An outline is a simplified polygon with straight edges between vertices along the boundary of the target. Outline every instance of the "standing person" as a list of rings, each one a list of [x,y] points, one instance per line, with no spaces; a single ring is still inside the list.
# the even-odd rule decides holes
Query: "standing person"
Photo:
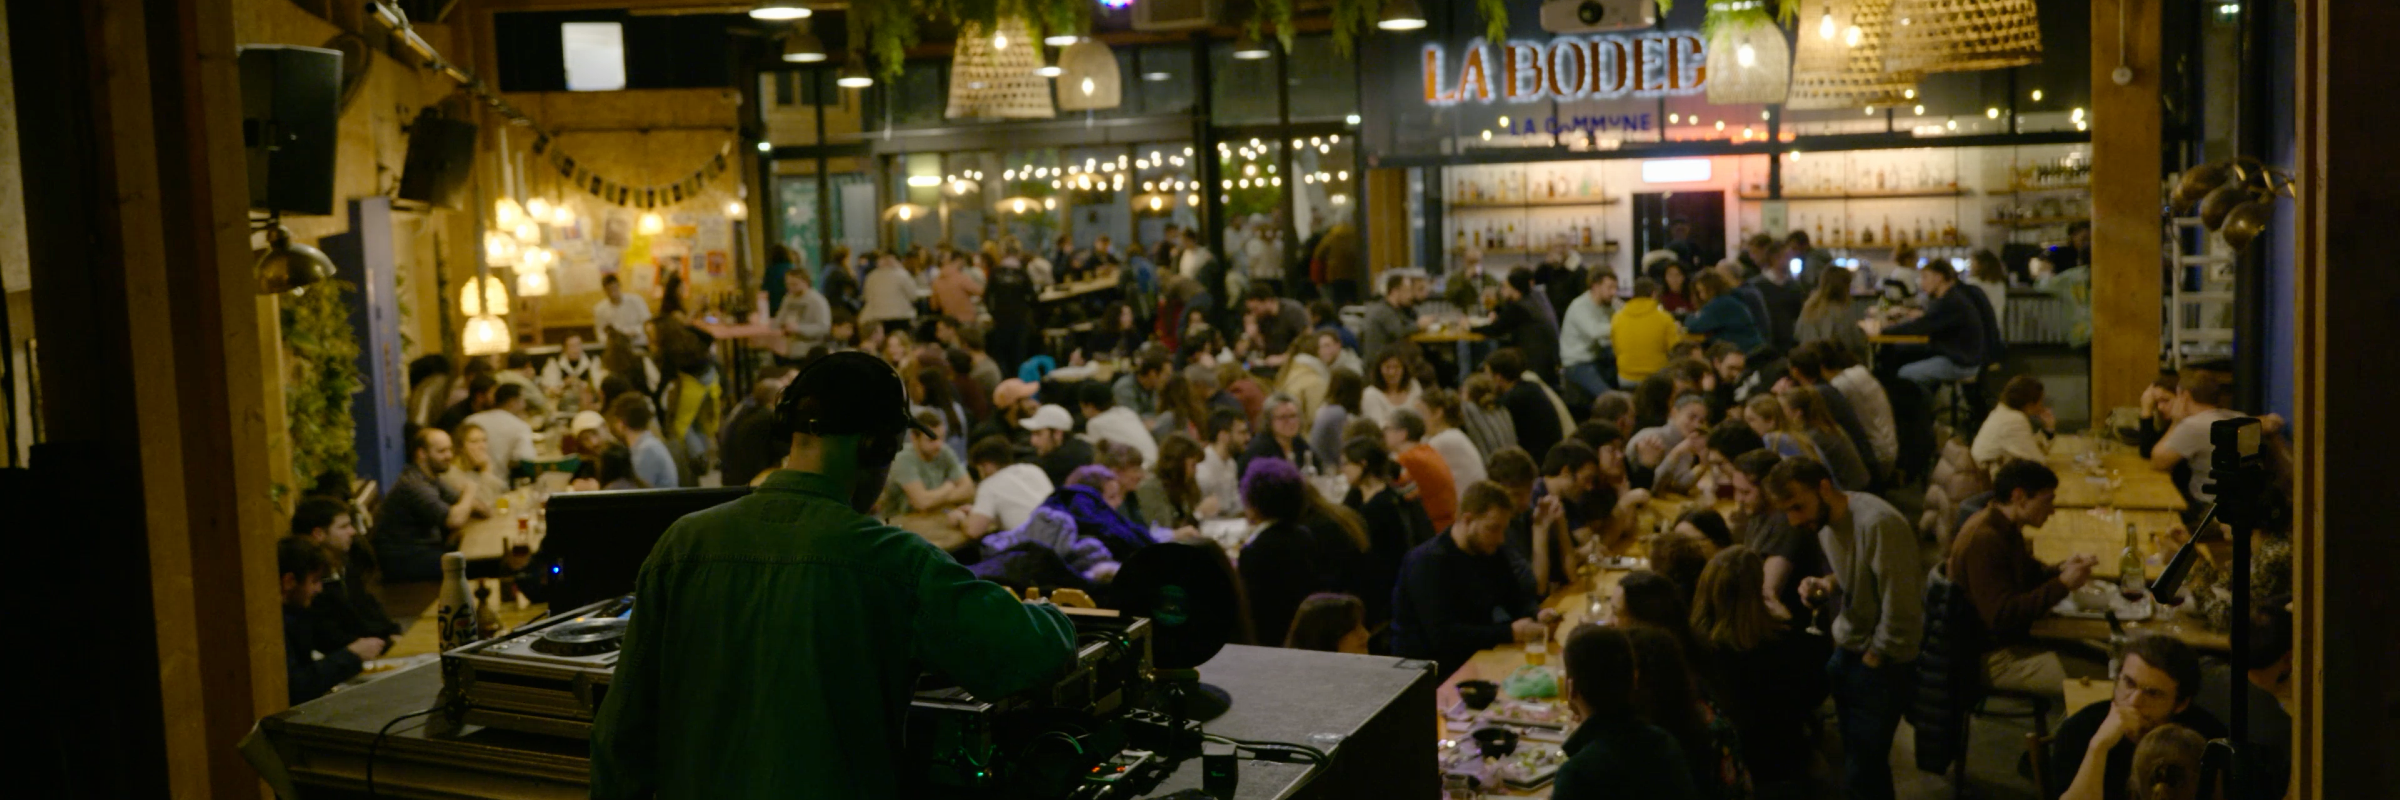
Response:
[[[1870,336],[1881,334],[1929,336],[1928,354],[1900,366],[1897,375],[1917,384],[1930,395],[1941,383],[1964,380],[1975,376],[1985,362],[1990,344],[1986,339],[1987,327],[1983,313],[1966,291],[1960,291],[1958,279],[1946,263],[1936,263],[1921,269],[1921,283],[1930,299],[1926,309],[1920,316],[1888,326],[1875,319],[1862,320],[1859,325]]]
[[[1801,262],[1798,278],[1799,286],[1805,290],[1819,285],[1824,282],[1829,270],[1833,268],[1831,255],[1813,246],[1810,236],[1806,231],[1795,229],[1786,236],[1785,257],[1786,261],[1795,260]],[[1846,293],[1849,275],[1836,276],[1836,281]]]
[[[1796,528],[1770,501],[1766,489],[1768,476],[1784,457],[1762,448],[1736,457],[1728,474],[1736,506],[1728,522],[1739,542],[1761,556],[1762,600],[1774,616],[1796,630],[1808,627],[1799,616],[1807,611],[1798,590],[1801,580],[1831,574],[1815,531]]]
[[[1987,415],[1972,442],[1971,455],[1976,463],[1989,471],[1996,471],[2013,458],[2038,463],[2047,460],[2050,438],[2056,426],[2055,416],[2046,405],[2044,385],[2031,375],[2020,375],[2011,378],[2003,387],[1999,405]]]
[[[609,273],[602,276],[603,299],[595,304],[592,311],[597,336],[604,345],[621,338],[637,350],[649,346],[645,325],[651,318],[651,309],[641,296],[623,292],[617,273]]]
[[[1684,321],[1686,332],[1708,336],[1711,341],[1723,341],[1746,353],[1757,349],[1765,343],[1764,327],[1735,293],[1734,286],[1720,272],[1702,271],[1694,283],[1693,298],[1699,309]]]
[[[1400,480],[1415,488],[1415,497],[1436,530],[1447,529],[1455,519],[1457,499],[1461,493],[1455,476],[1439,453],[1424,442],[1426,425],[1413,411],[1401,410],[1396,412],[1384,428],[1382,444],[1388,449],[1387,454],[1400,469]]]
[[[277,556],[287,677],[288,703],[295,705],[320,697],[362,671],[364,661],[382,655],[387,641],[381,638],[361,636],[329,649],[320,643],[330,631],[320,631],[311,612],[323,589],[323,579],[331,569],[331,561],[318,544],[302,537],[288,536],[277,541]]]
[[[438,428],[420,428],[410,441],[410,460],[379,508],[372,539],[378,562],[387,581],[402,582],[436,581],[442,577],[439,557],[454,547],[482,497],[474,486],[454,487],[437,478],[449,470],[454,456],[450,435]]]
[[[647,398],[629,393],[610,403],[608,424],[611,433],[630,450],[636,475],[645,485],[656,488],[669,488],[681,485],[674,457],[665,444],[652,430],[655,420],[655,412]]]
[[[977,299],[985,292],[985,284],[969,268],[967,256],[962,253],[952,253],[942,266],[933,283],[933,305],[936,311],[962,324],[975,322],[977,313]]]
[[[819,291],[825,295],[829,304],[851,314],[855,314],[863,304],[863,290],[858,276],[845,253],[840,258],[829,260],[826,268],[818,283]],[[863,260],[867,257],[863,254],[859,257]]]
[[[1483,451],[1459,428],[1460,402],[1457,393],[1444,389],[1437,389],[1425,393],[1425,402],[1428,412],[1423,419],[1427,433],[1423,441],[1434,450],[1449,469],[1457,493],[1463,496],[1464,487],[1486,479]]]
[[[860,326],[883,329],[889,331],[903,326],[917,314],[914,307],[916,280],[899,258],[887,253],[880,256],[876,267],[864,278],[863,305],[858,316]]]
[[[1643,798],[1647,800],[1697,800],[1700,796],[1693,783],[1684,751],[1674,736],[1642,719],[1637,700],[1637,660],[1632,642],[1624,630],[1585,623],[1569,634],[1562,652],[1564,672],[1560,693],[1581,721],[1560,748],[1568,760],[1559,767],[1550,795],[1557,800],[1602,800],[1606,798]]]
[[[1361,351],[1380,361],[1381,355],[1418,332],[1419,324],[1413,308],[1424,296],[1425,286],[1423,272],[1414,268],[1398,268],[1385,271],[1381,276],[1384,286],[1381,298],[1366,306],[1365,321],[1359,334]]]
[[[1486,360],[1484,366],[1499,387],[1502,401],[1516,433],[1516,442],[1531,452],[1546,453],[1565,436],[1560,418],[1542,385],[1524,378],[1527,361],[1515,348],[1501,348]]]
[[[1063,407],[1053,404],[1044,404],[1019,424],[1028,432],[1028,439],[1036,454],[1035,462],[1050,478],[1053,485],[1062,486],[1075,470],[1094,463],[1095,453],[1092,444],[1070,434],[1073,423],[1072,417]]]
[[[1314,592],[1335,590],[1336,566],[1322,561],[1310,529],[1298,523],[1307,505],[1302,474],[1290,463],[1279,458],[1256,458],[1244,472],[1243,502],[1253,530],[1238,559],[1240,578],[1247,596],[1253,629],[1262,641],[1272,640],[1275,632],[1288,631],[1301,602]]]
[[[1521,354],[1524,366],[1546,381],[1557,379],[1560,338],[1558,327],[1552,319],[1544,301],[1536,297],[1530,270],[1517,270],[1509,273],[1498,294],[1502,300],[1491,322],[1473,329],[1477,333],[1497,338]]]
[[[1405,558],[1395,592],[1392,634],[1395,655],[1436,661],[1440,674],[1452,674],[1476,652],[1536,636],[1547,636],[1559,613],[1540,607],[1540,599],[1519,581],[1509,557],[1501,553],[1515,506],[1507,490],[1489,481],[1472,485],[1465,494],[1457,519],[1447,532],[1413,548]]]
[[[832,326],[832,310],[824,295],[809,288],[805,272],[796,269],[785,273],[784,292],[774,319],[774,325],[784,338],[783,359],[789,363],[797,363],[818,347],[827,345]]]
[[[1361,244],[1358,230],[1345,213],[1325,234],[1313,252],[1312,263],[1323,264],[1323,274],[1320,282],[1328,287],[1331,301],[1337,305],[1348,305],[1356,302],[1358,295],[1358,280],[1361,276]]]
[[[2069,782],[2060,800],[2126,800],[2135,796],[2129,789],[2137,748],[2146,734],[2163,726],[2178,725],[2198,733],[2202,739],[2223,739],[2229,734],[2217,718],[2192,704],[2204,681],[2200,659],[2190,646],[2168,635],[2152,634],[2135,637],[2126,644],[2112,699],[2091,704],[2063,721],[2052,744],[2050,775]]]
[[[1979,249],[1974,252],[1970,263],[1969,274],[1963,278],[1965,283],[1980,290],[1990,305],[1993,318],[1997,320],[2005,320],[2004,312],[2008,298],[2009,278],[2006,268],[1998,255],[1989,249]]]
[[[788,291],[787,276],[798,272],[803,286],[812,284],[808,271],[798,267],[799,257],[790,247],[780,244],[769,245],[767,253],[767,263],[760,286],[767,295],[767,307],[770,314],[779,312]]]
[[[2047,695],[2063,701],[2063,682],[2070,677],[2101,677],[2106,669],[2086,659],[2068,659],[2052,648],[2035,646],[2029,633],[2033,623],[2050,614],[2050,609],[2089,581],[2098,558],[2088,554],[2075,555],[2053,566],[2036,561],[2023,531],[2044,525],[2053,513],[2059,478],[2049,467],[2030,461],[2009,461],[1994,479],[1992,501],[1968,520],[1953,541],[1946,570],[1949,577],[1973,604],[1980,630],[1960,632],[1988,645],[1983,661],[1991,688]]]
[[[1795,341],[1802,345],[1823,341],[1828,342],[1856,358],[1869,352],[1868,336],[1857,324],[1864,315],[1865,305],[1853,301],[1849,291],[1850,271],[1840,267],[1828,267],[1803,305],[1795,330]]]
[[[1566,383],[1581,388],[1588,396],[1596,398],[1610,390],[1617,371],[1611,336],[1611,320],[1623,306],[1618,297],[1618,278],[1613,270],[1595,267],[1589,290],[1576,296],[1568,306],[1561,325],[1559,348]]]
[[[1677,262],[1688,268],[1695,267],[1705,261],[1699,244],[1692,239],[1693,229],[1688,220],[1679,217],[1669,221],[1669,240],[1662,248],[1675,254]]]
[[[862,354],[836,354],[821,360],[794,380],[780,406],[792,441],[785,465],[749,496],[684,518],[668,529],[645,561],[636,584],[643,606],[626,632],[614,678],[592,727],[591,785],[594,798],[823,796],[894,797],[908,779],[897,747],[914,677],[923,669],[936,669],[979,697],[1007,696],[1057,673],[1073,658],[1074,627],[1055,607],[1022,603],[1005,589],[979,579],[917,535],[878,523],[862,511],[882,488],[905,431],[932,434],[906,415],[907,398],[898,373]]]
[[[1826,696],[1824,665],[1827,648],[1785,624],[1773,612],[1759,588],[1764,579],[1764,558],[1747,546],[1737,545],[1718,551],[1699,575],[1691,617],[1693,632],[1706,651],[1699,666],[1709,676],[1725,712],[1740,733],[1742,761],[1761,790],[1805,783],[1813,750],[1809,734],[1815,712]]]
[[[1658,303],[1659,285],[1649,278],[1635,280],[1632,297],[1612,317],[1610,328],[1612,353],[1616,357],[1617,386],[1633,386],[1668,365],[1670,347],[1684,338],[1680,324]]]
[[[1021,364],[1030,355],[1028,351],[1039,291],[1030,275],[1013,259],[1002,260],[987,281],[983,299],[992,319],[991,328],[984,334],[984,342],[1003,377],[1013,377]]]
[[[1887,502],[1870,494],[1837,490],[1822,462],[1796,457],[1779,463],[1768,477],[1769,496],[1796,529],[1815,529],[1833,574],[1801,581],[1801,595],[1813,608],[1831,602],[1835,610],[1830,634],[1838,650],[1828,665],[1845,753],[1845,787],[1851,797],[1882,800],[1894,797],[1888,756],[1912,686],[1913,664],[1924,632],[1923,583],[1925,572],[1916,536],[1906,519]]]

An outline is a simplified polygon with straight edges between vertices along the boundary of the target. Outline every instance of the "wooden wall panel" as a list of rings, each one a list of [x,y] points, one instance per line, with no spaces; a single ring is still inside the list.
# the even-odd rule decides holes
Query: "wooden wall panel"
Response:
[[[1382,168],[1366,170],[1366,192],[1369,212],[1362,233],[1367,237],[1369,282],[1360,288],[1362,298],[1374,295],[1379,282],[1375,280],[1384,270],[1413,265],[1409,255],[1409,246],[1413,228],[1409,225],[1406,169]]]
[[[2121,0],[2092,3],[2092,175],[2093,227],[2091,391],[2092,419],[2103,419],[2112,407],[2135,405],[2142,389],[2157,375],[2163,315],[2161,284],[2162,124],[2160,101],[2162,0]],[[2121,10],[2127,61],[2134,68],[2134,81],[2119,87],[2111,78],[2117,62]]]

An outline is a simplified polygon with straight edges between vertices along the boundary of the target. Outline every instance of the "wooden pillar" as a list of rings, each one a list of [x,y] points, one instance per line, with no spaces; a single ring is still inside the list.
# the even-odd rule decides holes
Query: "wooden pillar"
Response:
[[[2136,405],[2140,393],[2158,373],[2163,319],[2162,274],[2162,114],[2160,105],[2162,0],[2111,0],[2091,4],[2092,184],[2093,221],[2092,270],[2091,420],[2104,419],[2112,407]],[[2120,18],[2125,61],[2133,70],[2133,81],[2120,87],[2111,77],[2119,62]]]
[[[11,3],[11,50],[16,69],[20,143],[26,152],[27,236],[49,441],[35,455],[35,477],[60,492],[16,508],[36,520],[24,538],[29,582],[58,607],[28,617],[29,641],[49,642],[76,653],[50,670],[97,684],[86,692],[32,689],[57,730],[31,783],[70,781],[83,793],[120,796],[236,797],[258,795],[258,780],[234,747],[256,718],[284,705],[280,619],[272,543],[281,521],[272,504],[268,449],[283,424],[280,400],[269,400],[260,300],[253,295],[231,6],[212,0],[93,0],[77,3]]]
[[[2295,669],[2298,710],[2294,784],[2301,798],[2387,797],[2400,782],[2400,639],[2390,627],[2400,608],[2391,573],[2400,563],[2400,538],[2391,533],[2392,457],[2400,451],[2400,427],[2393,426],[2387,406],[2400,394],[2400,372],[2391,368],[2386,350],[2400,333],[2400,280],[2382,246],[2400,200],[2400,154],[2386,134],[2400,124],[2400,73],[2392,70],[2389,33],[2400,28],[2400,4],[2346,0],[2300,0],[2294,89],[2298,180],[2295,294],[2295,419],[2298,477],[2295,502],[2299,542],[2295,566],[2299,608]]]
[[[1410,266],[1408,240],[1414,230],[1409,223],[1409,207],[1407,193],[1407,170],[1394,168],[1366,169],[1364,183],[1367,218],[1360,220],[1360,231],[1367,241],[1366,283],[1360,287],[1362,299],[1374,295],[1380,274],[1387,269]]]

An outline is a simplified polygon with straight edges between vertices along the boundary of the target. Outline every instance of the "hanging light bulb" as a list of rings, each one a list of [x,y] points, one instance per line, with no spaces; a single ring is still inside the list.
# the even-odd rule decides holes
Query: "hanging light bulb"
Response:
[[[789,21],[808,18],[813,12],[796,0],[766,0],[755,5],[747,12],[751,18],[764,21]]]
[[[1096,87],[1094,79],[1087,77],[1082,79],[1079,88],[1083,95],[1088,96],[1094,94]]]
[[[545,222],[550,218],[552,206],[546,198],[536,197],[525,202],[523,210],[526,216],[535,222]]]
[[[1009,41],[1005,33],[1001,32],[994,35],[993,40],[993,46],[996,51],[1005,51],[1009,45]]]
[[[494,223],[496,227],[505,230],[513,229],[524,217],[524,209],[514,199],[504,198],[495,202]]]
[[[664,218],[654,212],[647,212],[638,217],[637,232],[643,235],[656,235],[664,232]]]
[[[1846,47],[1854,48],[1859,46],[1863,40],[1863,29],[1857,25],[1851,25],[1844,31],[1843,42]]]
[[[558,227],[565,227],[572,226],[576,220],[576,215],[572,208],[562,202],[554,207],[551,219],[551,224]]]
[[[742,221],[747,219],[747,204],[739,200],[728,200],[724,212],[727,218],[734,221]]]
[[[845,88],[860,89],[872,86],[874,82],[872,77],[867,73],[860,59],[854,57],[851,62],[843,67],[838,74],[836,82],[838,86]]]
[[[1406,31],[1423,29],[1427,24],[1427,20],[1416,0],[1391,0],[1384,4],[1377,25],[1380,29],[1391,31]]]
[[[493,266],[508,266],[517,263],[520,253],[518,242],[511,234],[498,231],[487,231],[484,235],[486,263]]]
[[[904,222],[909,221],[912,216],[912,210],[908,204],[904,204],[896,209],[896,215],[898,219]]]
[[[541,240],[541,233],[540,226],[530,219],[523,219],[514,228],[514,236],[520,242],[526,244],[538,244]]]
[[[1056,207],[1056,199],[1053,197],[1043,199],[1043,206],[1045,210],[1054,210]]]
[[[1195,193],[1187,195],[1187,203],[1192,206],[1196,207],[1200,204],[1201,200],[1200,196]]]
[[[520,269],[517,274],[517,292],[520,297],[536,297],[547,296],[551,291],[551,286],[546,269]]]
[[[1755,66],[1757,59],[1756,53],[1752,44],[1744,42],[1736,49],[1736,61],[1742,68],[1749,68]]]
[[[462,349],[465,355],[474,356],[501,354],[509,351],[509,336],[505,323],[496,316],[484,315],[469,317],[462,335]]]
[[[1013,209],[1014,213],[1022,214],[1027,211],[1027,201],[1021,197],[1013,201]]]
[[[1164,202],[1162,198],[1158,196],[1152,196],[1149,201],[1150,208],[1154,211],[1162,210]]]
[[[1831,40],[1835,38],[1838,31],[1833,15],[1828,11],[1821,16],[1818,28],[1818,33],[1822,39]]]
[[[487,274],[468,280],[461,290],[459,305],[462,316],[471,317],[504,314],[510,308],[507,290],[499,279]]]

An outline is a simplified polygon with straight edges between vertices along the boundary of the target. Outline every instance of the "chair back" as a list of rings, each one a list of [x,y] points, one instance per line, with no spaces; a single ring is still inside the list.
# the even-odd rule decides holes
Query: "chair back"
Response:
[[[2024,744],[2038,798],[2042,800],[2055,800],[2060,794],[2060,790],[2054,786],[2049,775],[2052,746],[2056,737],[2030,732],[2024,735]]]

